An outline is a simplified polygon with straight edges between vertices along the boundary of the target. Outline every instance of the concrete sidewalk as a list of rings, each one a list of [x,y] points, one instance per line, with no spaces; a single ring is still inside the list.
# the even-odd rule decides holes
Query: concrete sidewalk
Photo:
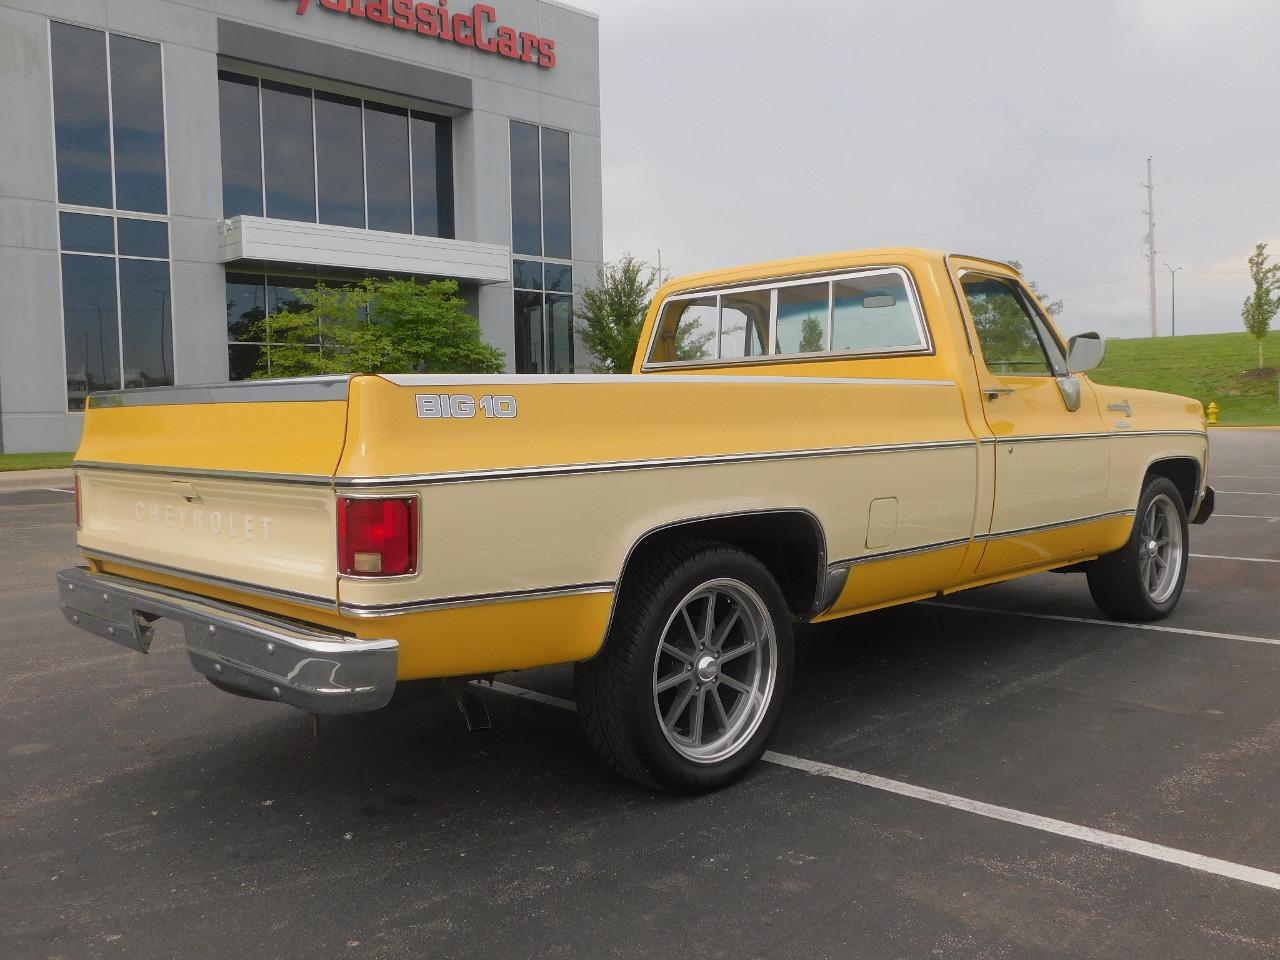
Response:
[[[68,469],[47,469],[41,470],[6,471],[0,473],[0,491],[11,491],[50,488],[70,488],[72,483],[72,471]]]

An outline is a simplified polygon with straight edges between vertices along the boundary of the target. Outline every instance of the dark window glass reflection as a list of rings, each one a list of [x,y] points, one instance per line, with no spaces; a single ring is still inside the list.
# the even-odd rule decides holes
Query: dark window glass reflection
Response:
[[[374,104],[365,103],[365,136],[368,218],[368,229],[407,233],[412,232],[408,128],[408,115],[406,110]]]
[[[257,326],[266,316],[265,282],[261,276],[227,274],[225,290],[228,341],[259,341],[263,333]]]
[[[125,388],[172,385],[173,379],[170,279],[168,262],[121,259],[119,264],[120,274],[120,308],[123,354],[123,384]]]
[[[513,283],[516,288],[532,290],[543,290],[543,264],[538,261],[518,260],[513,260]]]
[[[510,126],[511,152],[512,231],[513,253],[542,256],[542,208],[539,175],[539,131],[537,126],[513,120]]]
[[[515,364],[517,373],[544,373],[543,318],[543,295],[539,293],[516,291],[515,296],[515,341],[516,351]]]
[[[314,163],[311,92],[304,88],[264,80],[261,85],[264,162],[266,186],[266,216],[274,218],[314,222],[316,218]]]
[[[119,352],[119,335],[117,322],[115,258],[63,254],[62,259],[62,276],[68,407],[72,410],[83,410],[88,393],[98,390],[118,389],[120,385]]]
[[[164,122],[161,53],[159,44],[112,34],[110,38],[112,112],[117,209],[163,214],[167,211],[166,188]]]
[[[320,222],[333,225],[365,227],[363,154],[361,108],[359,99],[318,92],[315,96],[315,114],[317,177]]]
[[[573,369],[573,297],[556,294],[548,294],[546,298],[548,363],[548,373],[571,373]]]
[[[110,160],[106,37],[102,32],[54,22],[51,26],[53,87],[58,197],[60,202],[105,207],[112,207]]]
[[[452,238],[454,234],[452,147],[451,121],[446,118],[432,117],[414,113],[411,117],[414,208],[414,230],[416,234]]]
[[[219,98],[223,191],[223,215],[228,218],[239,215],[261,216],[263,212],[261,172],[262,164],[258,80],[220,71],[219,76]]]
[[[164,259],[168,257],[168,231],[166,222],[122,218],[117,221],[119,244],[119,251],[121,255]]]
[[[542,177],[545,256],[566,259],[571,258],[570,154],[569,135],[565,132],[543,128],[542,133]]]
[[[546,290],[551,292],[572,293],[573,288],[572,273],[572,268],[566,265],[552,264],[546,264]]]
[[[231,344],[228,349],[228,379],[232,381],[248,379],[256,372],[261,355],[265,348],[257,344]]]
[[[64,251],[110,254],[115,253],[115,242],[113,222],[111,217],[62,212],[59,216],[61,247]]]

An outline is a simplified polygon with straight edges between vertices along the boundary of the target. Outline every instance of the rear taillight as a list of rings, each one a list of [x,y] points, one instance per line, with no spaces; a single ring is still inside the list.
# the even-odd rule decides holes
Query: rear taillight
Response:
[[[80,479],[78,473],[73,475],[73,481],[75,508],[75,519],[76,529],[80,531],[82,524],[82,511],[81,488]]]
[[[418,501],[417,497],[377,498],[357,498],[339,497],[338,502],[338,549],[339,571],[344,575],[364,577],[392,577],[417,573],[418,535]]]

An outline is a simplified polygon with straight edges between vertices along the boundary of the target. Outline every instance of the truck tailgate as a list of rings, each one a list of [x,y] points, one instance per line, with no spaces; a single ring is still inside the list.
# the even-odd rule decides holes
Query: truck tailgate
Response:
[[[91,402],[77,459],[82,521],[78,544],[85,555],[222,583],[248,586],[315,602],[332,603],[336,595],[335,504],[330,481],[345,440],[347,380],[339,379],[276,385],[262,383],[109,395]]]

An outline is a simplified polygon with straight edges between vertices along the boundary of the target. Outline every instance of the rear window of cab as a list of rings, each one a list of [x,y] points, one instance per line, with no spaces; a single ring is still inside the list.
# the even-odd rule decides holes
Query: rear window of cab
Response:
[[[800,357],[815,358],[831,355],[878,356],[889,354],[929,352],[930,346],[917,295],[905,269],[892,267],[686,293],[670,297],[663,303],[646,358],[646,366],[726,363]]]

